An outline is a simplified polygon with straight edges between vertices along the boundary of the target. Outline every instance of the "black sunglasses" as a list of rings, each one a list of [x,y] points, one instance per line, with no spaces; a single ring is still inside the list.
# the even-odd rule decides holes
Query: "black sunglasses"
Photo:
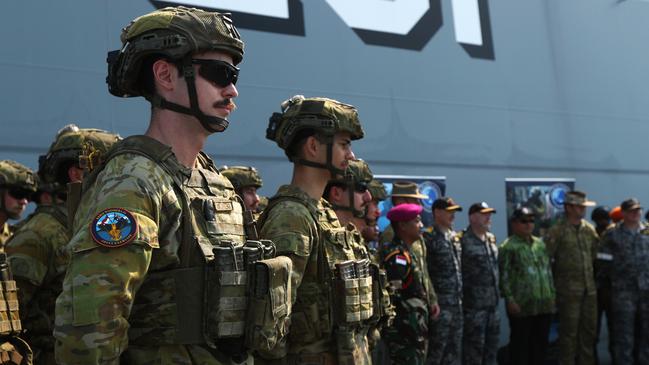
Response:
[[[7,190],[9,194],[10,195],[17,200],[28,199],[31,197],[33,192],[26,190],[18,188],[11,188]]]
[[[197,59],[192,59],[192,64],[200,65],[199,71],[199,75],[205,79],[215,84],[220,87],[226,87],[231,84],[236,85],[240,69],[232,65],[227,62],[219,60]]]
[[[523,224],[527,224],[534,223],[534,220],[532,219],[519,219],[518,221]]]
[[[365,193],[368,189],[368,184],[363,182],[356,182],[354,185],[354,190],[359,193]]]

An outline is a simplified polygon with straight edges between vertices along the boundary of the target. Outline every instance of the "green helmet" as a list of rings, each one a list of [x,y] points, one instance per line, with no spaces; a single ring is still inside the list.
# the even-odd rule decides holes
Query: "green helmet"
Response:
[[[374,179],[370,182],[369,187],[369,189],[372,196],[373,200],[380,201],[382,201],[388,198],[388,195],[386,190],[383,184],[378,180]]]
[[[121,139],[119,135],[98,129],[81,129],[72,123],[60,130],[50,147],[47,154],[39,156],[39,167],[38,174],[42,185],[40,190],[47,191],[54,191],[63,189],[66,182],[61,176],[66,176],[66,171],[62,171],[71,162],[76,164],[80,167],[90,171],[100,163],[114,143]]]
[[[261,188],[263,183],[261,178],[257,171],[254,167],[244,166],[223,166],[220,170],[223,175],[228,178],[234,187],[237,192],[242,188],[252,186],[257,188]]]
[[[330,187],[334,185],[345,186],[348,192],[349,198],[349,206],[341,206],[332,203],[333,208],[337,210],[347,210],[352,212],[356,217],[361,218],[365,217],[366,212],[357,210],[354,204],[354,191],[360,191],[369,190],[369,184],[373,179],[373,175],[367,163],[360,159],[349,161],[349,165],[342,178],[330,180],[326,189],[328,191]]]
[[[27,167],[14,161],[8,160],[0,160],[0,189],[11,188],[15,188],[32,192],[36,192],[37,188],[37,179],[35,173]]]
[[[313,130],[327,139],[329,151],[326,165],[298,159],[293,156],[287,155],[291,161],[309,166],[329,169],[333,175],[341,175],[345,172],[332,166],[331,155],[331,150],[333,142],[333,137],[336,133],[345,132],[350,133],[352,141],[363,138],[364,134],[356,108],[351,105],[342,103],[336,100],[320,97],[306,98],[301,95],[297,95],[281,103],[282,113],[274,113],[270,118],[266,134],[266,138],[276,142],[278,146],[286,151],[300,132],[306,130]]]
[[[155,106],[195,116],[207,130],[212,132],[221,131],[227,128],[228,122],[223,118],[205,115],[199,108],[196,94],[194,69],[192,63],[192,55],[199,52],[218,51],[231,55],[235,65],[242,61],[244,50],[244,45],[228,14],[224,14],[179,6],[160,9],[134,19],[121,33],[122,48],[108,53],[108,72],[107,83],[111,94],[121,97],[144,96]],[[151,56],[182,62],[182,72],[188,86],[191,108],[172,103],[157,95],[150,95],[142,83],[142,67]]]

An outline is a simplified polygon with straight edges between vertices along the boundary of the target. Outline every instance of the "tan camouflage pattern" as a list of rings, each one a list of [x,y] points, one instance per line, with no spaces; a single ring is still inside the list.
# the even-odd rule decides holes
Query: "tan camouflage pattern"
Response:
[[[241,188],[253,186],[251,187],[262,188],[263,182],[258,172],[254,167],[244,166],[225,166],[219,170],[232,184],[238,192]]]
[[[373,179],[372,180],[369,185],[369,189],[372,196],[372,199],[378,201],[382,201],[388,198],[387,192],[383,184],[379,180]]]
[[[39,206],[33,215],[18,229],[13,237],[6,243],[6,250],[14,279],[18,286],[21,319],[23,327],[26,331],[24,338],[31,346],[38,364],[54,364],[54,340],[52,333],[54,326],[54,311],[55,301],[61,290],[62,280],[66,266],[66,256],[64,249],[70,238],[68,231],[63,223],[52,214],[58,214],[65,223],[66,215],[66,209],[62,206]]]
[[[9,160],[0,160],[0,187],[12,186],[35,192],[37,188],[37,181],[36,174],[29,168],[17,162]]]
[[[158,163],[138,154],[121,154],[111,159],[97,176],[96,181],[84,194],[74,220],[73,236],[69,244],[70,261],[63,283],[63,291],[56,303],[55,347],[56,361],[61,364],[98,364],[122,362],[136,364],[229,364],[233,362],[219,351],[201,344],[183,345],[168,343],[168,337],[180,315],[175,311],[173,282],[146,292],[138,292],[151,273],[178,267],[180,260],[179,254],[183,233],[181,200],[174,188],[172,177]],[[199,243],[211,244],[214,237],[229,239],[236,244],[243,244],[242,208],[238,203],[217,214],[230,219],[230,233],[222,235],[210,235],[207,230],[225,227],[197,224],[194,208],[205,200],[218,200],[224,203],[221,209],[234,200],[235,193],[230,183],[219,174],[205,155],[200,155],[198,168],[179,168],[175,175],[183,184],[183,190],[193,202],[191,216],[195,236]],[[120,207],[132,213],[139,227],[134,242],[117,248],[107,248],[94,243],[88,230],[92,219],[105,208]],[[144,325],[166,327],[165,331],[146,332]],[[204,259],[198,251],[192,256],[204,264]],[[146,306],[147,302],[156,303],[167,301],[166,305]],[[181,166],[166,146],[172,162]],[[134,302],[140,303],[137,310],[133,306]]]
[[[305,129],[314,129],[324,135],[332,136],[336,133],[343,132],[349,132],[352,140],[363,139],[364,133],[355,107],[332,99],[321,97],[305,98],[301,95],[296,95],[282,103],[283,114],[276,113],[271,119],[278,118],[275,124],[271,123],[270,129],[274,128],[269,137],[277,143],[280,148],[285,149],[289,146],[299,131]]]
[[[360,247],[354,243],[347,230],[341,226],[335,213],[324,199],[314,200],[296,186],[283,184],[279,189],[260,221],[260,238],[273,240],[277,248],[277,255],[285,255],[293,261],[292,286],[292,304],[291,325],[288,336],[272,352],[259,354],[259,361],[264,364],[264,359],[287,359],[289,363],[302,363],[307,355],[325,358],[337,355],[337,342],[336,337],[340,334],[334,325],[331,291],[326,283],[331,278],[335,263],[350,260],[356,260]],[[353,363],[364,364],[369,360],[369,352],[365,333],[358,333],[355,339],[357,347],[354,352]],[[327,264],[322,267],[323,260]]]
[[[550,228],[544,239],[549,256],[552,263],[557,307],[559,314],[559,318],[562,324],[559,329],[559,340],[560,360],[562,364],[575,364],[575,358],[579,359],[580,364],[595,364],[594,349],[592,345],[595,341],[596,334],[597,314],[596,286],[594,268],[599,242],[599,237],[591,224],[582,219],[579,226],[575,227],[563,218]]]
[[[351,177],[352,182],[360,182],[365,183],[369,185],[373,178],[373,174],[368,165],[365,161],[359,159],[355,160],[349,161],[349,165],[347,169],[346,174]]]
[[[4,252],[4,248],[7,241],[10,239],[14,232],[14,227],[9,224],[6,222],[0,226],[0,252]]]

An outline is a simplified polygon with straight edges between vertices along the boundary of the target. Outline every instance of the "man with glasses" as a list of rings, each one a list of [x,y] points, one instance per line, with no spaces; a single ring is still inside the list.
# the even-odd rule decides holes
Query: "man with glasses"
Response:
[[[571,191],[565,194],[564,205],[565,215],[548,230],[544,239],[553,269],[553,275],[556,292],[556,299],[559,316],[559,340],[560,360],[561,364],[571,365],[576,363],[581,365],[594,364],[595,361],[593,347],[595,340],[597,317],[597,304],[595,278],[593,266],[595,262],[599,238],[593,226],[584,219],[586,208],[596,203],[588,200],[585,193],[580,191]]]
[[[443,197],[435,200],[432,206],[434,222],[433,231],[430,238],[426,242],[428,271],[436,293],[440,310],[439,318],[432,322],[430,332],[431,336],[427,363],[436,365],[441,364],[448,365],[462,363],[462,338],[463,326],[461,248],[460,240],[453,228],[455,213],[462,210],[461,206],[457,204],[449,197]]]
[[[500,331],[500,318],[498,308],[500,297],[498,286],[499,275],[498,268],[498,251],[495,235],[490,232],[492,214],[496,213],[495,209],[490,207],[486,202],[472,204],[468,212],[470,225],[463,232],[459,233],[462,250],[461,261],[462,265],[463,299],[462,304],[464,316],[464,323],[462,353],[464,364],[487,365],[496,365],[496,357],[498,348]]]
[[[6,248],[12,272],[18,286],[22,326],[25,330],[25,338],[34,350],[34,356],[36,364],[54,364],[54,340],[52,333],[54,326],[54,305],[56,298],[61,291],[62,281],[67,263],[67,255],[64,247],[70,241],[67,200],[67,183],[81,183],[85,174],[98,164],[113,144],[119,140],[119,136],[102,130],[94,129],[81,129],[74,125],[68,125],[59,131],[47,153],[39,158],[39,186],[34,198],[38,205],[34,213],[21,226],[7,243]]]
[[[545,364],[545,359],[548,342],[548,337],[552,316],[555,309],[555,292],[550,264],[545,245],[541,239],[532,235],[534,228],[534,214],[528,207],[520,207],[515,209],[510,218],[511,229],[513,234],[504,241],[500,247],[499,254],[500,285],[502,295],[505,299],[510,328],[510,341],[509,346],[510,364],[523,364],[540,365]]]
[[[642,223],[642,207],[636,198],[630,198],[621,203],[621,209],[623,217],[622,222],[606,232],[603,238],[599,257],[605,257],[610,259],[610,265],[612,328],[613,364],[649,364],[649,264],[649,228]]]
[[[14,227],[8,224],[9,219],[16,220],[20,219],[37,187],[37,182],[36,177],[33,171],[25,166],[14,161],[6,160],[0,161],[0,251],[4,251],[5,242],[14,234]]]
[[[241,205],[232,185],[216,168],[212,160],[202,149],[210,135],[225,130],[237,96],[238,63],[243,59],[243,41],[228,15],[183,7],[160,9],[136,18],[122,30],[120,50],[108,53],[108,87],[111,94],[120,97],[144,96],[151,104],[151,116],[146,134],[129,137],[115,144],[102,164],[86,179],[72,228],[72,238],[67,247],[70,257],[61,293],[56,301],[55,354],[57,364],[158,363],[206,364],[233,364],[252,360],[242,341],[247,304],[237,293],[245,290],[245,267],[238,265],[238,258],[246,242]],[[227,278],[228,292],[220,291],[214,268],[222,270]]]

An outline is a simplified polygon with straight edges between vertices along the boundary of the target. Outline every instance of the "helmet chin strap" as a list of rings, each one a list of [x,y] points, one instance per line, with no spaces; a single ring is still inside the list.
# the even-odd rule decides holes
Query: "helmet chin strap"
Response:
[[[302,165],[316,168],[325,169],[330,172],[330,179],[337,179],[338,176],[344,176],[345,172],[344,170],[338,168],[333,165],[333,136],[327,136],[326,144],[327,146],[327,162],[324,164],[307,160],[300,158],[292,158],[291,162]]]
[[[211,133],[223,132],[229,126],[229,122],[225,119],[217,116],[206,115],[200,110],[195,83],[195,73],[191,61],[191,55],[187,55],[182,62],[183,73],[187,86],[190,103],[190,108],[166,100],[161,96],[157,94],[144,97],[151,102],[154,107],[170,110],[179,113],[193,116],[197,118],[204,129]]]

